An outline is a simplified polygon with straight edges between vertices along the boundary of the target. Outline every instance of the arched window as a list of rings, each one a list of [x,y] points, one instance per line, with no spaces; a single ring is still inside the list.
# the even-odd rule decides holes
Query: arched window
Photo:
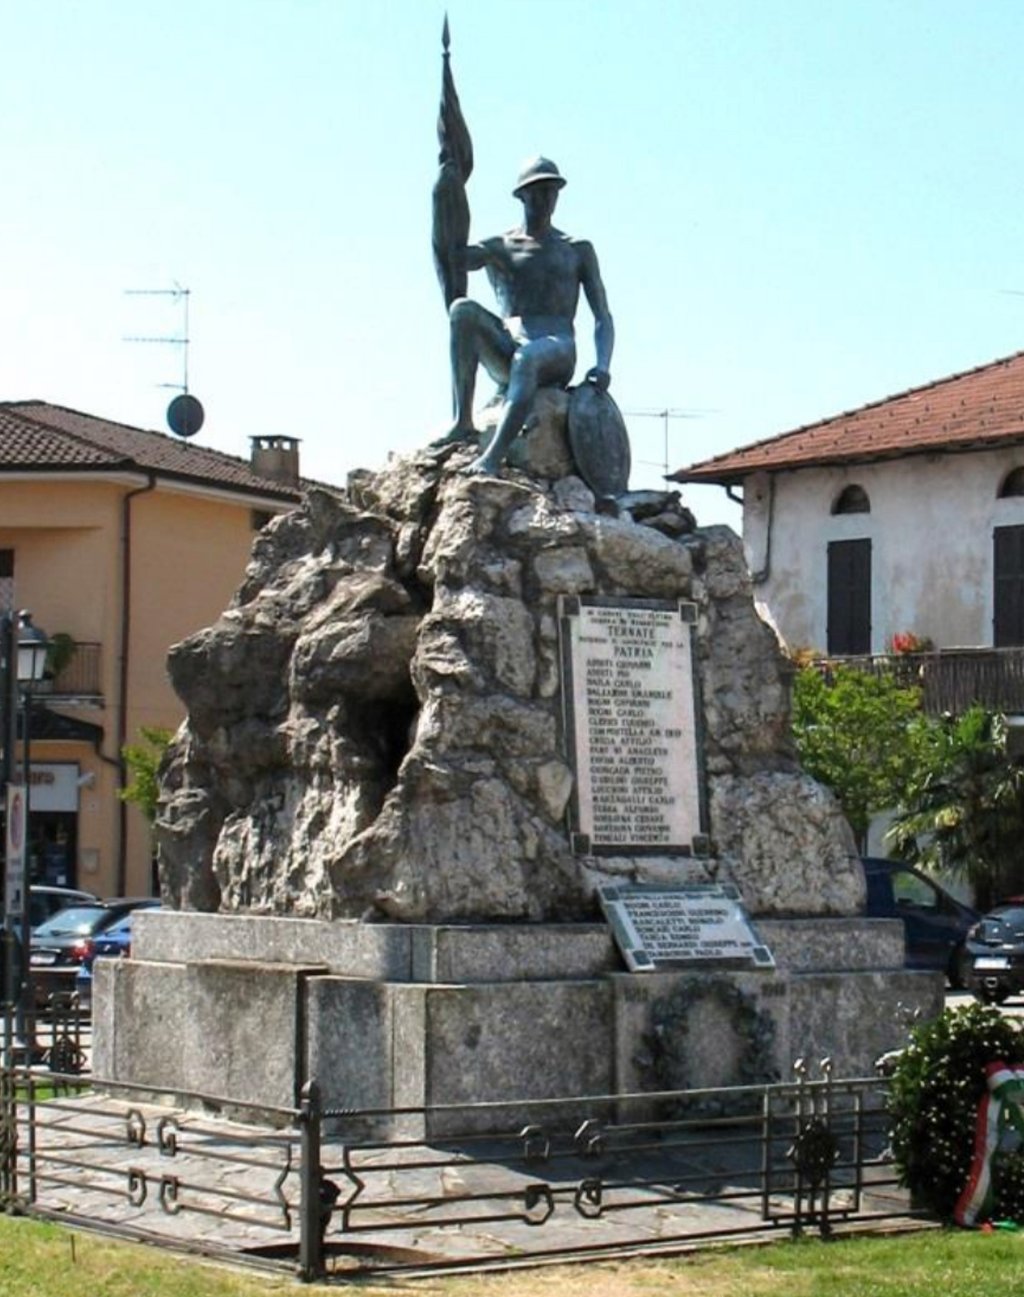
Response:
[[[1000,487],[998,493],[999,498],[1024,496],[1024,467],[1016,467],[1007,474]]]
[[[858,485],[852,484],[845,487],[836,499],[832,507],[832,515],[863,513],[870,513],[870,502],[866,491]]]

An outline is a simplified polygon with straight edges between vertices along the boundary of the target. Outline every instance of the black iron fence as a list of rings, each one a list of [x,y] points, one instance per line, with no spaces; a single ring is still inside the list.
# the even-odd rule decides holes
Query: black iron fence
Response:
[[[250,1252],[253,1238],[282,1237],[291,1241],[276,1264],[292,1271],[300,1258],[303,1222],[318,1218],[303,1201],[302,1163],[308,1160],[302,1111],[231,1104],[231,1122],[216,1116],[224,1101],[204,1094],[175,1095],[178,1104],[157,1104],[152,1091],[124,1085],[103,1084],[88,1075],[12,1067],[3,1071],[0,1088],[0,1149],[3,1159],[0,1192],[8,1209],[192,1251],[274,1265],[275,1261]]]
[[[166,1096],[80,1074],[8,1068],[0,1076],[0,1191],[8,1207],[169,1245],[297,1271],[304,1278],[464,1269],[681,1250],[713,1239],[814,1230],[825,1236],[842,1225],[911,1216],[910,1204],[897,1182],[888,1147],[884,1083],[876,1079],[835,1080],[828,1071],[812,1080],[803,1069],[790,1084],[466,1105],[351,1110],[323,1109],[315,1082],[306,1086],[298,1109],[267,1109],[203,1094]]]

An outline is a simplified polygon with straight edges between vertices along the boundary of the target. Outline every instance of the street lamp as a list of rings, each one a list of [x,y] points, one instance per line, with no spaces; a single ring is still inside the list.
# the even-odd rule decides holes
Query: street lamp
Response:
[[[3,653],[7,675],[7,722],[4,749],[6,788],[5,932],[6,937],[4,1054],[6,1065],[11,1065],[13,1050],[11,1011],[14,1004],[14,988],[16,933],[21,947],[21,973],[17,998],[18,1014],[27,1062],[31,1045],[28,1028],[32,1018],[30,971],[31,918],[29,901],[30,867],[28,844],[28,807],[30,776],[30,745],[32,686],[43,678],[49,645],[46,634],[33,624],[30,611],[22,610],[15,617],[5,616],[2,623]],[[23,742],[23,769],[19,780],[15,756],[19,686],[23,687],[24,707],[22,722]]]
[[[17,638],[17,682],[30,690],[32,685],[42,679],[45,671],[50,642],[45,632],[33,624],[31,611],[22,610],[18,613]]]

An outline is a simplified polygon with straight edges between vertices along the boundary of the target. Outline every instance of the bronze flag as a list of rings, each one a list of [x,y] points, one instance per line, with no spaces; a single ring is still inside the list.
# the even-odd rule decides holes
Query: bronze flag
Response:
[[[436,269],[447,307],[457,298],[466,295],[467,275],[463,253],[468,241],[470,217],[465,185],[473,169],[472,142],[463,116],[450,66],[450,40],[447,14],[443,28],[443,83],[437,129],[440,148],[439,157],[440,171],[433,190],[433,218],[432,241]]]

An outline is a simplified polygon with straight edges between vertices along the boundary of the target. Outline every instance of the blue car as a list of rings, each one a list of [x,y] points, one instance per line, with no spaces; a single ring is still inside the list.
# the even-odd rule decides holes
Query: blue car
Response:
[[[131,912],[97,936],[92,942],[90,952],[80,965],[76,976],[75,989],[83,1006],[91,1002],[92,969],[95,958],[124,958],[130,956],[133,912]],[[154,905],[144,907],[148,909],[159,908]]]
[[[88,960],[87,966],[91,968],[93,960],[97,957],[125,957],[130,954],[131,946],[132,915],[129,914],[97,937],[93,944],[92,958]]]

